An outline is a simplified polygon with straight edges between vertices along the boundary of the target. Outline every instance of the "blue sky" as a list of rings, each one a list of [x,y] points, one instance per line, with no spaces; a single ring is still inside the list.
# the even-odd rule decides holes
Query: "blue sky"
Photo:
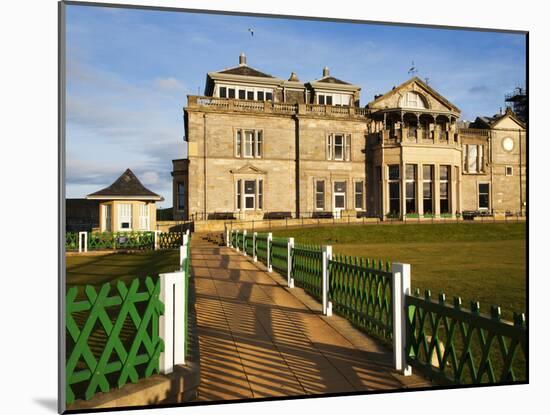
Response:
[[[189,94],[203,93],[206,73],[237,65],[240,52],[246,53],[250,66],[284,79],[294,70],[302,82],[320,78],[323,66],[328,65],[333,76],[362,86],[361,105],[365,105],[376,94],[386,92],[409,78],[408,70],[414,60],[420,78],[429,78],[429,84],[462,110],[462,118],[470,120],[479,115],[493,115],[504,105],[503,95],[519,85],[525,85],[525,36],[516,34],[405,27],[396,26],[218,15],[69,5],[67,9],[67,174],[66,187],[67,197],[82,197],[110,184],[129,166],[147,187],[165,197],[160,207],[171,207],[171,159],[185,157],[183,111]],[[254,37],[247,29],[254,28]]]

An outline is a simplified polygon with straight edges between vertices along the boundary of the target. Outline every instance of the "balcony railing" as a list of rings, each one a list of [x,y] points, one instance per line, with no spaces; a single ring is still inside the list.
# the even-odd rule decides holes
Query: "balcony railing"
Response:
[[[491,130],[485,129],[465,128],[459,128],[459,134],[465,136],[479,136],[488,137],[489,135],[489,131]]]
[[[270,101],[257,101],[198,96],[188,96],[188,108],[204,107],[224,111],[272,113],[289,115],[292,114],[304,114],[324,116],[344,118],[366,118],[368,114],[368,109],[350,106],[336,106],[326,105],[278,103]]]

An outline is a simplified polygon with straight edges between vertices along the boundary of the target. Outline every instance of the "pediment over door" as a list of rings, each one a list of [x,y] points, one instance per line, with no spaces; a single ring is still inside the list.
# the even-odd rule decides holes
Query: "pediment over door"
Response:
[[[230,173],[235,174],[244,174],[242,175],[249,174],[260,174],[264,175],[268,173],[267,172],[251,164],[245,164],[247,165],[241,167],[237,169],[232,169],[231,168]]]

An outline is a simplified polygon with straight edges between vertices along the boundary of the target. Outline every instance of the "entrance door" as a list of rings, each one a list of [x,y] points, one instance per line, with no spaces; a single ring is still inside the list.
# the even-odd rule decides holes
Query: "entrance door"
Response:
[[[333,201],[333,213],[335,218],[341,218],[341,211],[346,209],[346,181],[340,181],[338,182],[334,182]]]

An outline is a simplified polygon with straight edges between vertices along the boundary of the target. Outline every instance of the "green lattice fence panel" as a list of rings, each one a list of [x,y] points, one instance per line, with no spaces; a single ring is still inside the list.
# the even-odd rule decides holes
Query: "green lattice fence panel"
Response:
[[[65,248],[67,251],[78,250],[78,233],[76,232],[66,232],[65,237]]]
[[[447,303],[444,294],[440,294],[438,299],[433,299],[427,290],[423,299],[417,289],[415,295],[406,296],[405,304],[408,310],[407,331],[407,351],[409,364],[425,373],[436,382],[442,384],[486,384],[527,380],[527,366],[526,362],[527,342],[525,316],[521,314],[514,314],[514,322],[502,321],[499,307],[491,307],[491,315],[480,314],[479,302],[472,302],[469,310],[462,307],[460,298],[455,297],[452,304]]]
[[[154,233],[147,231],[136,231],[132,232],[96,232],[88,233],[88,250],[119,249],[154,249]]]
[[[288,271],[288,239],[284,238],[277,238],[273,237],[271,245],[271,263],[273,268],[282,275],[286,276]]]
[[[231,246],[235,248],[237,245],[238,239],[237,232],[235,231],[233,231],[232,235]]]
[[[66,293],[66,329],[67,337],[66,374],[66,389],[67,403],[71,403],[80,398],[89,399],[99,392],[107,392],[114,387],[121,387],[129,382],[135,383],[141,378],[150,376],[159,371],[159,357],[164,345],[158,334],[159,315],[163,314],[164,306],[159,298],[160,282],[147,276],[144,281],[135,278],[127,285],[120,281],[113,287],[109,282],[100,287],[86,286],[82,292],[80,287],[71,287]]]
[[[256,253],[257,259],[267,266],[267,262],[268,258],[267,256],[268,252],[268,235],[264,233],[258,233],[256,237]]]
[[[247,235],[245,245],[245,250],[246,254],[252,257],[254,256],[254,238],[253,233],[247,233]]]
[[[294,279],[296,286],[302,287],[308,293],[318,300],[322,300],[322,247],[310,245],[295,245],[292,252],[292,262],[291,277]]]
[[[183,243],[183,238],[184,232],[163,232],[158,234],[158,243],[160,249],[176,249],[180,247]]]
[[[236,247],[238,247],[238,249],[242,251],[244,239],[244,235],[242,231],[237,234],[237,243]]]
[[[345,317],[360,329],[379,338],[388,343],[391,341],[392,331],[392,276],[390,263],[363,258],[351,257],[336,254],[329,262],[329,299],[332,303],[334,311]]]
[[[88,234],[88,250],[91,251],[96,250],[111,249],[115,249],[116,245],[114,234],[110,232],[92,232]]]

